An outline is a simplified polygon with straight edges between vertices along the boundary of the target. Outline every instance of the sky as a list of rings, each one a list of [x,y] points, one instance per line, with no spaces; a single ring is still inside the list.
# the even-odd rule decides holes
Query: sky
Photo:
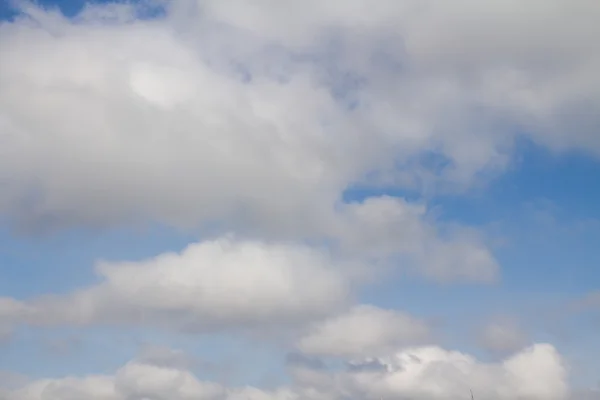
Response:
[[[600,3],[593,0],[327,0],[150,0],[131,2],[68,0],[0,1],[0,400],[338,400],[361,399],[435,400],[481,398],[492,400],[600,400],[600,344],[595,333],[600,329],[600,63]]]

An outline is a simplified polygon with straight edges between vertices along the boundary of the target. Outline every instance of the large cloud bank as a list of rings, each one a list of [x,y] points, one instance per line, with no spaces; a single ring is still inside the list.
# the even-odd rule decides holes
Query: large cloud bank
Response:
[[[217,221],[227,227],[300,235],[324,231],[345,188],[366,181],[430,190],[466,188],[488,172],[499,171],[508,164],[517,134],[558,151],[579,149],[600,155],[598,134],[599,52],[597,48],[599,8],[594,0],[471,1],[361,0],[327,2],[179,0],[166,2],[167,16],[156,20],[137,21],[135,7],[108,5],[90,6],[72,22],[56,13],[25,6],[26,16],[0,26],[0,128],[2,134],[0,211],[30,228],[79,224],[109,225],[146,219],[186,226]]]

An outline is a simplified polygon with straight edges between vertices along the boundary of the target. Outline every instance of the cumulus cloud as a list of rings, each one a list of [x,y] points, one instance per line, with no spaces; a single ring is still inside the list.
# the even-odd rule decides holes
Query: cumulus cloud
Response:
[[[0,54],[0,130],[2,134],[0,211],[26,225],[112,224],[149,219],[176,225],[192,226],[217,220],[226,225],[286,233],[311,232],[328,216],[346,188],[371,176],[395,185],[425,188],[438,181],[465,188],[486,171],[501,168],[508,162],[516,132],[524,132],[532,140],[555,149],[582,149],[599,154],[597,111],[600,86],[596,73],[600,52],[596,49],[598,6],[592,0],[494,1],[484,7],[476,1],[379,1],[377,8],[364,0],[322,2],[262,1],[169,1],[166,16],[153,20],[135,20],[135,7],[94,5],[73,20],[29,6],[27,16],[1,25]]]
[[[115,400],[154,399],[158,400],[223,399],[253,399],[260,400],[293,399],[297,397],[285,390],[268,392],[253,387],[243,388],[227,388],[217,383],[201,381],[190,370],[159,366],[134,360],[128,363],[111,375],[94,375],[83,377],[68,377],[60,379],[45,379],[31,382],[19,388],[6,391],[4,399],[9,400],[71,400],[80,399]]]
[[[214,38],[216,48],[221,49],[219,32],[205,32],[199,37],[183,32],[174,32],[169,19],[149,22],[106,23],[90,11],[75,23],[58,16],[31,8],[31,18],[1,26],[0,53],[5,55],[0,74],[0,121],[4,152],[0,158],[0,181],[5,189],[0,196],[0,211],[28,229],[86,224],[109,226],[119,224],[152,220],[172,225],[190,227],[208,225],[262,237],[314,238],[341,238],[354,246],[374,239],[350,233],[368,230],[385,243],[371,248],[372,252],[385,246],[389,250],[411,252],[417,260],[429,266],[427,274],[439,278],[463,276],[486,280],[493,279],[495,264],[487,248],[476,239],[463,237],[452,241],[438,238],[434,228],[420,222],[425,216],[424,209],[401,202],[382,200],[339,208],[342,191],[363,176],[371,162],[363,161],[374,135],[369,128],[361,128],[352,114],[338,103],[330,88],[313,76],[320,64],[303,67],[281,82],[267,72],[251,71],[256,77],[245,83],[223,65],[232,63],[233,54],[205,54],[207,46],[192,39]],[[428,243],[403,242],[407,238],[420,238]]]
[[[293,372],[297,380],[305,386],[317,388],[326,393],[342,393],[345,397],[419,399],[428,400],[439,399],[468,398],[470,388],[481,398],[498,400],[519,398],[528,399],[564,399],[568,397],[567,371],[559,354],[551,345],[537,344],[498,363],[490,364],[480,362],[470,355],[458,352],[445,350],[438,347],[427,347],[409,348],[387,357],[366,359],[361,363],[355,362],[348,371],[336,372],[326,372],[304,369],[298,369]]]
[[[497,353],[511,353],[523,347],[527,342],[527,335],[515,319],[508,317],[498,317],[491,320],[483,326],[479,333],[479,341],[483,347],[490,351]]]
[[[32,308],[23,303],[11,298],[0,297],[0,341],[10,338],[14,325],[29,315],[33,312]]]
[[[224,329],[265,328],[272,324],[279,326],[307,321],[326,316],[345,306],[350,299],[350,283],[340,267],[331,262],[326,254],[305,246],[289,244],[272,244],[223,238],[218,240],[192,244],[179,254],[167,253],[141,262],[99,263],[96,269],[102,280],[98,284],[70,294],[47,296],[24,303],[13,302],[20,308],[26,308],[30,312],[15,320],[35,325],[50,325],[63,324],[80,325],[99,324],[142,325],[173,328],[190,332],[205,332]]]
[[[94,4],[72,19],[26,3],[16,21],[0,23],[0,218],[28,231],[79,226],[107,227],[154,222],[172,227],[235,232],[242,239],[220,238],[193,244],[179,254],[164,254],[148,260],[98,263],[98,284],[69,293],[28,300],[0,299],[0,337],[9,335],[15,323],[38,325],[138,324],[197,332],[310,322],[311,329],[297,346],[309,354],[348,356],[378,355],[341,372],[296,369],[297,386],[270,393],[253,388],[232,390],[196,379],[184,366],[139,359],[111,375],[36,381],[20,389],[6,391],[9,400],[249,398],[257,399],[338,398],[353,396],[437,399],[463,395],[470,386],[487,399],[561,399],[567,396],[563,363],[553,347],[539,344],[498,364],[483,364],[470,356],[433,347],[410,348],[387,358],[380,355],[426,334],[426,325],[400,312],[361,306],[350,309],[353,284],[366,282],[393,268],[440,281],[495,282],[500,270],[484,237],[474,230],[440,222],[425,204],[384,197],[345,201],[349,188],[408,189],[427,200],[433,193],[465,191],[508,167],[519,137],[558,152],[576,150],[600,156],[600,81],[597,72],[600,68],[600,8],[595,0],[428,0],[329,0],[174,0],[166,2],[165,15],[141,21],[137,5]],[[515,329],[490,325],[483,335],[490,348],[513,351],[523,341]],[[327,252],[303,243],[328,243]],[[343,330],[354,330],[352,339],[343,336]]]
[[[136,359],[139,362],[145,364],[168,368],[179,369],[192,369],[199,361],[180,350],[173,349],[165,346],[161,346],[146,344],[141,349],[140,353]]]
[[[144,399],[170,400],[199,399],[231,400],[244,399],[268,400],[369,398],[406,398],[428,400],[466,397],[471,387],[479,397],[494,400],[519,398],[531,400],[567,399],[566,372],[559,355],[551,345],[539,344],[514,355],[499,364],[486,364],[479,362],[469,355],[433,347],[410,348],[379,360],[380,369],[356,369],[339,372],[320,370],[296,370],[293,374],[293,382],[291,386],[268,391],[252,387],[240,388],[230,388],[211,382],[201,381],[188,370],[148,364],[133,360],[111,375],[101,376],[96,375],[34,381],[5,392],[6,400],[81,399],[123,400]]]
[[[482,283],[494,282],[498,278],[499,268],[495,259],[482,236],[475,231],[460,227],[456,228],[446,228],[446,233],[442,232],[443,224],[437,222],[423,204],[412,204],[404,200],[387,196],[369,198],[361,203],[350,203],[339,207],[331,237],[337,238],[343,249],[351,249],[355,257],[362,257],[372,261],[385,261],[389,258],[395,261],[395,268],[403,264],[409,272],[420,274],[431,279],[444,282],[455,281],[470,281]],[[398,261],[398,256],[402,257],[403,263]]]
[[[1,50],[8,63],[3,63],[1,88],[7,95],[0,103],[4,150],[1,179],[8,187],[1,201],[4,210],[32,222],[105,224],[148,218],[179,225],[186,225],[220,219],[267,223],[261,216],[268,215],[276,222],[290,214],[306,215],[307,224],[313,221],[320,205],[328,195],[329,160],[318,154],[327,136],[313,118],[304,118],[302,114],[332,107],[325,91],[302,81],[281,85],[266,81],[256,90],[211,67],[189,46],[166,26],[160,24],[134,23],[121,26],[75,25],[57,18],[57,36],[31,23],[3,24]],[[74,61],[68,68],[64,64],[65,58]],[[313,141],[301,133],[316,136]]]
[[[297,345],[298,349],[304,353],[329,356],[354,357],[389,354],[393,350],[411,344],[426,342],[430,334],[428,326],[424,322],[404,313],[392,310],[387,310],[368,305],[359,305],[345,313],[334,317],[318,324],[311,329],[308,334],[300,339]]]
[[[164,253],[149,259],[136,261],[100,261],[94,266],[100,282],[65,294],[51,294],[20,301],[10,298],[0,299],[0,325],[7,334],[15,324],[24,323],[36,326],[113,324],[164,327],[187,332],[201,332],[291,326],[329,317],[352,304],[357,288],[374,283],[388,269],[373,259],[394,260],[399,253],[413,258],[404,265],[407,270],[419,265],[424,275],[441,280],[471,280],[488,282],[496,277],[497,266],[487,249],[474,245],[437,238],[435,228],[420,220],[414,209],[398,199],[369,200],[367,205],[347,205],[350,209],[338,227],[353,229],[348,231],[341,230],[338,251],[291,242],[275,242],[241,239],[231,235],[191,244],[180,253]],[[405,335],[417,336],[427,331],[421,323],[403,314],[366,307],[360,307],[327,323],[313,340],[332,341],[337,327],[371,322],[376,332],[368,332],[351,348],[339,351],[375,350],[376,340],[391,341],[379,344],[385,348],[403,337],[390,338],[406,329]],[[438,252],[440,263],[432,264],[426,261],[432,251]],[[403,269],[402,265],[392,264],[394,270]],[[404,230],[394,227],[405,224]],[[362,240],[363,248],[356,248]],[[357,234],[353,228],[362,228]]]
[[[364,1],[304,2],[300,9],[295,2],[169,1],[164,18],[137,20],[135,5],[91,5],[73,19],[28,5],[18,20],[0,25],[0,105],[0,184],[0,213],[23,228],[38,229],[79,225],[110,226],[148,221],[186,227],[208,226],[255,237],[331,240],[371,258],[402,260],[419,268],[418,272],[436,280],[495,281],[498,267],[484,240],[467,229],[457,229],[444,236],[423,205],[382,198],[347,205],[342,199],[345,190],[356,185],[401,185],[425,193],[432,187],[469,187],[477,178],[506,165],[517,130],[556,149],[584,148],[593,152],[600,148],[586,128],[597,126],[593,117],[573,118],[575,104],[592,111],[597,87],[595,68],[599,52],[588,46],[598,34],[595,25],[574,21],[574,15],[596,16],[597,7],[583,0],[577,0],[577,12],[567,13],[561,0],[540,4],[496,1],[486,8],[472,1],[443,2],[381,1],[376,9]],[[561,41],[540,41],[549,26],[561,26]],[[588,94],[576,98],[577,88]]]

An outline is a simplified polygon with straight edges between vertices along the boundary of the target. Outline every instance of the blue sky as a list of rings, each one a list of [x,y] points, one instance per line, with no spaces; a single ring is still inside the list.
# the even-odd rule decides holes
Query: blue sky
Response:
[[[571,126],[560,118],[578,99],[599,98],[600,93],[546,92],[536,64],[510,58],[500,46],[497,54],[515,63],[532,82],[529,88],[542,108],[545,96],[553,95],[551,112],[538,114],[517,96],[497,97],[483,85],[475,95],[458,79],[450,61],[432,40],[423,52],[406,37],[408,52],[400,62],[412,63],[416,72],[393,71],[390,75],[415,91],[405,95],[359,60],[375,39],[393,59],[395,52],[379,42],[391,29],[384,21],[367,28],[359,45],[347,40],[357,37],[351,22],[331,26],[291,24],[288,32],[275,25],[264,28],[228,9],[206,8],[209,21],[189,31],[177,11],[169,10],[148,25],[125,24],[122,31],[112,25],[92,22],[70,29],[68,20],[47,25],[57,33],[51,41],[20,35],[15,9],[0,0],[0,58],[9,59],[0,88],[10,95],[0,99],[0,137],[4,128],[15,157],[0,163],[0,184],[8,189],[0,198],[0,295],[54,316],[55,308],[44,309],[36,299],[51,295],[78,312],[77,296],[111,279],[93,270],[100,260],[114,265],[127,260],[140,266],[128,284],[147,281],[143,274],[155,264],[145,261],[165,253],[179,253],[192,243],[210,242],[215,236],[211,223],[239,236],[268,247],[281,240],[311,252],[331,254],[332,264],[354,262],[370,275],[370,236],[379,237],[370,222],[363,226],[342,206],[332,212],[331,199],[357,204],[384,196],[425,206],[428,212],[394,224],[418,227],[392,241],[394,248],[377,255],[392,273],[378,282],[355,284],[347,301],[405,313],[427,322],[432,335],[427,343],[473,355],[482,362],[494,363],[534,343],[551,343],[571,367],[568,386],[584,389],[598,385],[600,344],[592,333],[598,328],[598,304],[574,311],[574,305],[598,290],[600,279],[600,166],[599,125]],[[284,368],[286,354],[297,351],[296,336],[343,311],[334,309],[324,316],[309,310],[306,319],[263,320],[264,312],[246,319],[275,329],[262,331],[242,319],[197,335],[178,331],[176,317],[138,326],[102,315],[113,304],[108,299],[89,318],[59,317],[43,326],[26,318],[6,322],[13,332],[0,343],[0,370],[27,375],[31,380],[114,373],[148,345],[179,349],[203,363],[191,369],[199,379],[226,385],[252,385],[264,390],[295,381]],[[334,66],[364,75],[365,87],[352,94],[364,100],[339,113],[335,107],[350,95],[335,93],[331,104],[305,84],[322,65],[308,63],[283,73],[307,75],[274,88],[259,86],[277,74],[278,60],[259,59],[272,34],[283,48],[301,45],[302,52],[323,51],[307,29],[339,29],[342,56],[332,55]],[[457,190],[426,192],[413,186],[359,184],[356,176],[363,176],[403,157],[408,161],[438,149],[466,178],[460,182],[442,168],[432,173],[434,181]],[[413,257],[415,271],[427,271],[428,251],[405,249],[401,242],[412,239],[430,241],[433,252],[450,251],[443,259],[459,256],[459,265],[468,264],[483,252],[491,257],[453,281],[418,272],[404,276],[403,256]],[[520,343],[499,354],[480,332],[497,316],[516,321]],[[194,76],[197,59],[216,69],[233,60],[258,78],[240,89],[228,80],[227,72],[207,78]],[[160,314],[153,299],[138,298],[143,288],[124,297],[123,309]],[[57,6],[68,18],[77,14],[84,1],[44,0],[43,6]],[[171,312],[208,324],[214,315],[200,307]],[[596,61],[582,62],[564,73],[548,67],[549,78],[568,80]],[[248,267],[230,278],[244,291],[258,280]],[[20,203],[32,191],[42,193],[43,200],[26,216]],[[456,102],[446,104],[443,89],[431,99],[429,90],[442,76]],[[91,95],[70,106],[59,87],[70,79],[64,93],[75,93],[75,85],[89,85],[76,95]],[[219,137],[241,130],[211,149],[213,139],[190,139],[182,135],[209,135],[213,126]],[[320,348],[304,352],[332,363],[350,360]],[[390,350],[387,343],[356,344],[352,359],[367,356],[365,348]],[[493,68],[480,60],[492,55],[462,54],[473,70]],[[428,118],[450,117],[446,132],[428,131]],[[65,220],[50,230],[22,229],[26,224],[42,224],[45,217]],[[472,102],[489,95],[489,117],[479,117]],[[484,283],[477,281],[491,264],[499,266],[499,279]],[[135,40],[151,44],[138,53],[116,53]],[[413,122],[427,139],[399,133]],[[341,247],[329,249],[305,244],[325,238]],[[283,139],[263,152],[262,147],[279,128]],[[131,62],[130,87],[116,71]],[[225,108],[234,110],[208,122],[200,118]],[[284,160],[297,160],[302,167],[288,174]],[[271,125],[251,125],[256,115],[269,117]],[[254,130],[268,132],[254,143],[245,138]],[[226,34],[213,37],[210,28],[216,20]],[[180,88],[181,79],[167,71],[182,71],[189,81]],[[320,138],[323,114],[332,125]],[[266,24],[279,16],[261,9]],[[463,248],[453,237],[468,231]],[[124,90],[136,91],[140,98],[120,97]],[[251,101],[253,114],[236,114]],[[451,54],[453,44],[439,39],[440,46]],[[149,83],[153,76],[164,72],[162,83]],[[271,160],[272,149],[290,152]],[[198,101],[193,90],[212,94]],[[321,175],[307,174],[313,161]],[[59,65],[74,65],[64,77]],[[340,92],[333,82],[323,93]],[[460,33],[453,20],[443,26]],[[107,295],[120,299],[117,285]],[[91,187],[98,190],[98,199],[90,200]],[[194,298],[206,298],[199,285]],[[210,280],[210,274],[185,279]],[[145,135],[140,145],[132,133]],[[229,153],[219,153],[227,139]],[[403,332],[390,333],[392,343]],[[416,338],[405,347],[422,345]],[[16,92],[32,102],[16,100]],[[141,114],[151,122],[134,121]],[[90,128],[88,140],[78,137]],[[162,280],[172,282],[165,269]],[[508,160],[497,168],[495,160]]]

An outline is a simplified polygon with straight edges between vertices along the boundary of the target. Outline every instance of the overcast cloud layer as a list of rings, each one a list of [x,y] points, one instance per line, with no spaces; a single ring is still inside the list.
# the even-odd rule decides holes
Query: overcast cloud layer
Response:
[[[476,228],[442,219],[429,201],[440,194],[466,194],[512,168],[518,142],[528,141],[558,154],[574,151],[600,157],[600,3],[595,0],[170,0],[159,4],[165,12],[153,18],[139,17],[148,5],[89,4],[73,18],[23,2],[15,20],[0,25],[0,218],[17,233],[50,235],[72,229],[114,229],[155,224],[198,234],[200,238],[180,252],[169,252],[138,260],[99,260],[94,266],[97,282],[66,293],[43,293],[25,298],[0,297],[0,340],[11,340],[19,328],[110,327],[126,330],[135,327],[177,334],[269,335],[304,362],[288,363],[289,384],[276,390],[254,387],[233,388],[217,382],[203,382],[189,366],[139,357],[109,375],[88,375],[75,371],[68,377],[0,384],[1,400],[333,399],[370,398],[433,400],[464,398],[471,388],[481,399],[567,400],[582,397],[570,386],[568,362],[553,344],[531,343],[525,330],[510,318],[491,319],[479,332],[478,344],[503,360],[490,362],[438,345],[434,324],[408,312],[361,303],[361,289],[407,275],[436,284],[498,284],[503,276],[489,236]],[[350,190],[363,190],[367,198],[347,200]],[[386,192],[417,194],[409,198],[372,194]]]

